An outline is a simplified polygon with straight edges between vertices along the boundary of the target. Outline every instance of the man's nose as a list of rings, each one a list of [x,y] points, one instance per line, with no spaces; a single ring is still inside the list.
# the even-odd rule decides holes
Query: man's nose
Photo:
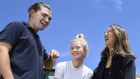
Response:
[[[45,22],[49,22],[49,18],[47,16],[45,19]]]

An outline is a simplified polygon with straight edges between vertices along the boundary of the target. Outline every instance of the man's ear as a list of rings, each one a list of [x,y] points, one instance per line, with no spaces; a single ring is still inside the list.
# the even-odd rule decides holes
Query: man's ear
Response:
[[[34,16],[35,11],[34,10],[33,8],[31,11],[30,9],[30,16]]]

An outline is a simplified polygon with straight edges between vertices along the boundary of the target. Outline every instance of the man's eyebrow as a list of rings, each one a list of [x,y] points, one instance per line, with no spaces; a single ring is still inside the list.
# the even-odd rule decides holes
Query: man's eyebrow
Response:
[[[42,12],[44,14],[49,17],[49,20],[52,20],[52,17],[47,14],[48,13]]]

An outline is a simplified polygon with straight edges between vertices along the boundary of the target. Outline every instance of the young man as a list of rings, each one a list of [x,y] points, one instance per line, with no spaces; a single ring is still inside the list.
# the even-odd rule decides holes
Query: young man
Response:
[[[44,66],[48,69],[52,69],[55,63],[56,59],[57,58],[59,57],[59,53],[55,50],[51,50],[47,56],[47,54],[43,46],[37,33],[40,30],[44,30],[49,24],[51,20],[51,10],[49,6],[41,2],[39,2],[34,4],[29,8],[28,13],[29,11],[29,19],[28,23],[22,22],[13,22],[7,25],[0,33],[0,72],[2,76],[0,79],[43,79],[43,66]]]

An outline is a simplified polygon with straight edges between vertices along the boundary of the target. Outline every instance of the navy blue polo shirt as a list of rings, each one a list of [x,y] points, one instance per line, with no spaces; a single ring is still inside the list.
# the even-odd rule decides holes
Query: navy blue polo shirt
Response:
[[[9,43],[12,47],[12,49],[9,54],[10,58],[11,68],[15,79],[43,79],[43,60],[47,59],[48,55],[47,55],[46,51],[40,41],[39,37],[35,32],[27,23],[23,22],[13,22],[9,24],[0,32],[0,42],[5,42]]]

